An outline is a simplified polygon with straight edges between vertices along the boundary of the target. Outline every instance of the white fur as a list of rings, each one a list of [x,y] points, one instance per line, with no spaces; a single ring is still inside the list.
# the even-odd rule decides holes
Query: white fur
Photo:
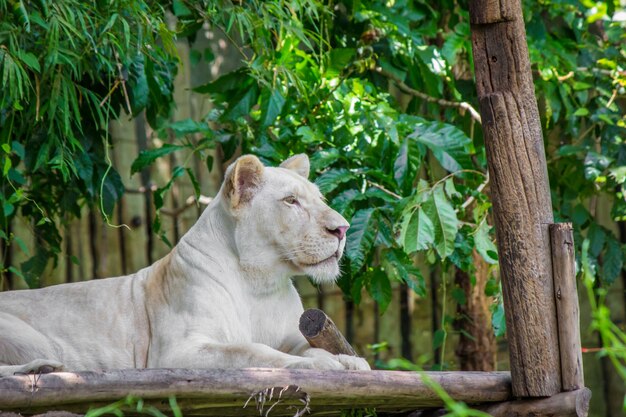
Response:
[[[35,372],[47,366],[57,370],[89,370],[158,367],[211,368],[278,367],[327,369],[370,369],[365,360],[311,348],[298,330],[298,320],[304,308],[291,281],[291,276],[307,274],[319,282],[333,281],[339,273],[338,260],[343,252],[345,241],[329,231],[349,225],[344,218],[325,205],[316,186],[308,181],[309,159],[301,155],[286,160],[283,168],[263,168],[256,157],[244,156],[229,168],[221,191],[171,253],[151,266],[129,276],[60,285],[41,289],[0,293],[0,377],[19,372]]]

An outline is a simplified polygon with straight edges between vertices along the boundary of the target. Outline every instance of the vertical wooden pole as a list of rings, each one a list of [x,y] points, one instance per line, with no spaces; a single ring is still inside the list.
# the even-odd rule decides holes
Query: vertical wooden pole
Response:
[[[557,310],[559,343],[561,363],[562,391],[571,391],[580,389],[584,387],[583,365],[579,323],[580,319],[578,297],[576,285],[574,243],[572,227],[571,223],[560,223],[550,225],[550,231],[556,304]]]
[[[469,5],[475,73],[491,181],[490,185],[500,262],[510,355],[513,394],[518,397],[552,396],[561,390],[561,377],[548,225],[553,223],[552,209],[540,120],[536,103],[520,0],[471,0]]]
[[[412,321],[410,303],[410,290],[407,284],[404,283],[399,286],[400,298],[400,325],[401,347],[401,353],[402,357],[410,361],[413,361],[413,355],[412,353],[413,349],[411,340],[412,326]]]

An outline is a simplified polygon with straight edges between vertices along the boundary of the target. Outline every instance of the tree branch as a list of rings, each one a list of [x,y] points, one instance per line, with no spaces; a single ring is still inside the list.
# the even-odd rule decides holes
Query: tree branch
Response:
[[[407,85],[400,79],[393,74],[379,67],[375,67],[373,71],[395,82],[399,89],[406,93],[422,99],[429,102],[436,103],[442,106],[459,108],[469,112],[472,119],[482,124],[481,117],[479,113],[467,102],[456,102],[433,97],[412,88]]]

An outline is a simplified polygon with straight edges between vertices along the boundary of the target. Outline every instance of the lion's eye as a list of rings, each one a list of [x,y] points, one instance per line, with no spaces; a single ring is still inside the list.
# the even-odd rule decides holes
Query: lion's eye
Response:
[[[282,200],[286,203],[290,205],[294,205],[298,204],[298,200],[295,196],[291,195],[291,196],[286,197]]]

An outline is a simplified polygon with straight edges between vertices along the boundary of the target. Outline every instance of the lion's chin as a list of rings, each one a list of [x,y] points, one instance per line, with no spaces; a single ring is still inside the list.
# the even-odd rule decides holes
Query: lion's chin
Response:
[[[300,264],[300,267],[304,273],[312,278],[315,282],[320,284],[327,283],[334,283],[340,273],[338,256],[334,255],[314,264]]]

